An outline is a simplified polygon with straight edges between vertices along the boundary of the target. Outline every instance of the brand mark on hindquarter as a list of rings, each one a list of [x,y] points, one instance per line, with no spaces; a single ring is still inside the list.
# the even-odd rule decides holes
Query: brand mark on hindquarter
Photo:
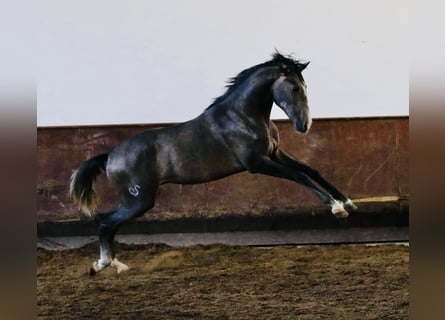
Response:
[[[137,197],[139,194],[139,190],[142,188],[138,185],[133,185],[135,186],[130,186],[128,189],[129,192],[132,196]]]

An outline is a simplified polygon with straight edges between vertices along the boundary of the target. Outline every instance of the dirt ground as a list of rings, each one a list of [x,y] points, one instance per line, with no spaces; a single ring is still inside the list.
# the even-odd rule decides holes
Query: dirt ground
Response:
[[[409,247],[400,245],[382,245],[376,246],[354,245],[250,247],[217,245],[174,248],[162,245],[118,245],[118,259],[130,266],[130,270],[120,274],[109,268],[94,276],[89,276],[89,268],[98,255],[98,243],[78,249],[62,251],[37,250],[37,310],[39,319],[258,319],[408,319],[409,295]]]

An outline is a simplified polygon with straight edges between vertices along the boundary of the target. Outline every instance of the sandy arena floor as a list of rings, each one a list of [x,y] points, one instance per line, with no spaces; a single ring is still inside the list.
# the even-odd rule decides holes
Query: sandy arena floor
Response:
[[[208,246],[170,247],[163,245],[117,245],[118,259],[130,266],[130,270],[120,275],[110,268],[93,277],[89,276],[89,268],[98,255],[98,243],[93,243],[78,249],[55,251],[37,250],[37,305],[38,319],[237,319],[312,319],[407,319],[409,303],[409,247],[402,245],[389,244],[376,246],[356,245],[291,246],[256,247],[213,245]]]

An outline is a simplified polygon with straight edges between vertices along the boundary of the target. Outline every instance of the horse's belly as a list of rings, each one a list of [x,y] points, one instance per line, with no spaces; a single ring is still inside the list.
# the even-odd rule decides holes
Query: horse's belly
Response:
[[[172,158],[169,166],[168,173],[165,177],[165,182],[188,184],[207,182],[221,178],[244,170],[242,166],[233,155],[223,152],[216,152],[216,150],[210,150],[214,152],[208,152],[209,150],[203,152],[197,152],[198,150]]]

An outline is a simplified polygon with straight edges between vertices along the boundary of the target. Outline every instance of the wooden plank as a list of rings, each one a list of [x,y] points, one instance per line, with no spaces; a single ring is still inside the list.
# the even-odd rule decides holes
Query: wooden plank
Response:
[[[392,117],[386,118],[316,119],[310,133],[306,135],[296,134],[289,121],[276,121],[280,132],[283,148],[289,153],[317,169],[325,176],[353,199],[376,197],[409,198],[408,175],[408,117]],[[165,185],[160,188],[156,206],[141,219],[148,221],[193,217],[214,217],[237,214],[252,216],[280,213],[298,214],[317,209],[321,203],[308,190],[289,181],[260,175],[242,173],[230,177],[209,183],[197,185]],[[113,126],[38,128],[37,135],[37,222],[60,221],[71,219],[79,219],[80,212],[72,203],[68,195],[68,183],[71,173],[85,159],[110,149],[126,138],[136,133],[160,125],[123,125]],[[112,209],[117,202],[115,194],[106,184],[105,176],[101,175],[98,180],[99,190],[104,201],[100,210]]]
[[[125,234],[116,236],[116,241],[120,243],[141,245],[154,244],[164,244],[175,247],[191,246],[196,245],[211,245],[215,244],[236,245],[259,246],[292,245],[339,244],[354,243],[372,243],[405,242],[409,241],[409,227],[379,227],[377,228],[360,228],[338,229],[320,230],[322,229],[294,230],[258,231],[236,232],[181,233],[143,234]],[[49,250],[62,250],[78,248],[87,244],[97,242],[97,237],[91,236],[85,236],[83,237],[44,237],[38,238],[37,247]]]

